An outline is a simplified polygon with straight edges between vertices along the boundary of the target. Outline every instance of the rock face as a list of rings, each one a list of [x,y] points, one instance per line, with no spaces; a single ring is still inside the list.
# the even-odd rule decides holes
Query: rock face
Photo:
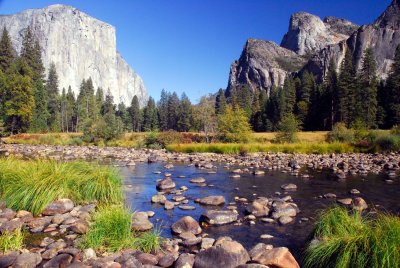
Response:
[[[336,44],[343,40],[347,39],[351,34],[357,30],[359,26],[354,24],[349,21],[332,17],[327,17],[323,21],[317,16],[304,12],[297,12],[291,16],[288,31],[283,38],[281,45],[283,47],[291,50],[301,55],[307,55],[312,54],[331,44]]]
[[[147,102],[148,96],[143,81],[125,61],[116,49],[116,31],[113,26],[89,16],[75,8],[69,6],[57,4],[43,9],[31,9],[14,15],[0,16],[0,29],[7,28],[17,52],[20,51],[25,28],[30,26],[34,34],[38,39],[42,48],[42,58],[47,71],[52,61],[56,65],[60,88],[71,86],[76,96],[79,91],[79,87],[83,79],[92,78],[95,88],[102,87],[105,91],[109,88],[117,103],[123,100],[127,105],[136,94],[142,106]]]
[[[243,85],[248,86],[252,91],[259,90],[266,90],[268,94],[273,86],[282,86],[289,73],[300,70],[306,61],[305,59],[294,52],[280,46],[274,42],[254,39],[249,39],[246,44],[239,60],[234,62],[231,66],[228,87],[228,93],[234,88]]]
[[[376,58],[378,70],[378,74],[381,78],[385,79],[390,71],[391,64],[392,64],[396,47],[400,44],[400,0],[394,0],[391,4],[381,16],[376,21],[371,24],[362,26],[347,39],[342,41],[337,44],[327,46],[315,55],[307,64],[304,69],[311,71],[320,78],[323,78],[327,72],[331,58],[335,61],[336,65],[340,66],[346,52],[348,49],[352,53],[354,62],[358,70],[361,66],[363,53],[366,48],[371,47]]]

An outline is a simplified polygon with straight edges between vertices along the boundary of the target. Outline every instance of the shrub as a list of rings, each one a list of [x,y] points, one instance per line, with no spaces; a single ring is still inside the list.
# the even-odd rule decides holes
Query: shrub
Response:
[[[355,135],[354,131],[352,129],[348,129],[345,125],[344,123],[336,123],[333,127],[332,132],[331,130],[328,134],[328,141],[331,142],[345,142],[350,143],[354,141]]]
[[[242,143],[246,143],[250,141],[251,137],[251,129],[248,118],[245,111],[243,109],[239,108],[232,109],[229,105],[223,114],[218,117],[218,136],[221,141],[225,142]]]
[[[380,213],[376,215],[370,214],[363,216],[360,212],[356,211],[349,213],[346,208],[338,207],[334,207],[321,213],[314,226],[313,236],[316,240],[311,241],[305,252],[304,267],[335,267],[339,268],[352,267],[372,267],[370,268],[391,267],[396,268],[400,267],[400,219],[392,215]]]
[[[390,130],[391,134],[396,135],[400,135],[400,125],[394,125],[391,130],[391,132]]]
[[[354,137],[355,141],[359,141],[363,140],[368,136],[369,132],[367,126],[362,120],[358,119],[352,123],[351,128],[352,129],[354,130]]]
[[[298,132],[300,127],[300,124],[293,114],[290,113],[282,118],[281,120],[278,124],[278,133],[276,136],[276,141],[281,143],[285,142],[290,143],[296,142],[297,140],[296,132]]]
[[[22,230],[20,229],[16,229],[15,231],[11,232],[5,232],[0,235],[0,251],[4,254],[10,251],[17,251],[21,250],[23,246],[24,234]]]
[[[376,139],[374,142],[374,151],[379,152],[389,152],[396,151],[400,150],[400,137],[395,135],[384,135],[386,136],[381,136],[377,138]]]
[[[144,143],[147,148],[154,149],[161,149],[163,146],[159,143],[158,136],[159,138],[159,133],[157,132],[150,132],[146,135]]]
[[[159,133],[158,138],[158,143],[162,145],[164,147],[169,144],[180,143],[182,143],[183,137],[181,133],[173,130],[168,130],[170,131],[166,131]]]

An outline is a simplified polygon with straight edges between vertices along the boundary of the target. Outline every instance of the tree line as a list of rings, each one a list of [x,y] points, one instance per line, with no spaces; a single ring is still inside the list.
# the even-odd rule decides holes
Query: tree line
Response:
[[[55,65],[51,64],[46,78],[41,55],[40,45],[29,27],[25,31],[20,54],[16,54],[7,29],[3,29],[0,44],[0,118],[9,133],[27,132],[86,132],[93,136],[102,135],[106,138],[125,131],[141,132],[146,131],[162,131],[173,130],[181,132],[202,131],[206,134],[206,138],[218,128],[225,126],[225,132],[234,132],[236,127],[246,132],[249,124],[252,130],[259,132],[280,130],[283,119],[294,118],[303,130],[329,130],[340,121],[350,128],[355,124],[361,124],[368,128],[387,128],[400,123],[400,45],[397,49],[391,72],[386,80],[379,80],[377,74],[377,65],[372,49],[368,48],[364,51],[361,69],[357,71],[354,65],[351,53],[347,51],[338,72],[332,60],[324,80],[318,83],[312,74],[306,71],[299,74],[288,76],[282,87],[273,87],[269,95],[265,90],[251,90],[247,85],[239,85],[229,90],[220,89],[217,93],[202,97],[197,105],[193,105],[184,92],[180,98],[176,92],[161,91],[160,101],[156,102],[151,96],[144,107],[140,107],[138,97],[134,95],[128,107],[123,103],[115,104],[109,89],[105,92],[101,87],[94,89],[92,78],[83,79],[79,89],[79,93],[76,97],[71,87],[60,89],[57,72]]]

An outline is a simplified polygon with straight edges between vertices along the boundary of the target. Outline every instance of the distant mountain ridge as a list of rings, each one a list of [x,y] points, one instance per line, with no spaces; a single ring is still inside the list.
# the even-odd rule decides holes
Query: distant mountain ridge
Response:
[[[60,90],[64,87],[71,86],[77,96],[80,85],[83,79],[92,78],[95,87],[102,87],[105,92],[110,89],[116,103],[121,101],[129,104],[134,95],[138,96],[141,106],[145,104],[148,98],[148,94],[142,78],[131,68],[117,51],[116,44],[116,29],[108,23],[103,22],[88,15],[71,6],[57,4],[41,9],[29,9],[17,14],[0,16],[0,29],[7,27],[15,48],[19,53],[25,29],[30,26],[34,35],[38,39],[42,49],[42,59],[47,72],[51,63],[54,62],[58,73]]]
[[[269,92],[273,86],[282,86],[285,78],[290,74],[307,70],[313,73],[320,81],[324,78],[332,58],[338,68],[343,60],[346,49],[351,51],[356,67],[360,69],[363,52],[366,48],[371,47],[375,55],[378,67],[378,75],[382,78],[386,78],[390,70],[396,48],[400,43],[400,0],[393,0],[384,13],[371,24],[359,26],[347,20],[333,17],[327,17],[323,20],[317,16],[304,12],[297,12],[291,16],[288,32],[284,35],[280,48],[277,44],[273,46],[259,45],[269,41],[251,39],[247,41],[239,60],[232,63],[227,87],[228,93],[234,87],[241,85],[246,85],[252,90],[265,90]],[[247,53],[250,51],[257,51],[257,53]],[[266,60],[270,64],[265,64]]]

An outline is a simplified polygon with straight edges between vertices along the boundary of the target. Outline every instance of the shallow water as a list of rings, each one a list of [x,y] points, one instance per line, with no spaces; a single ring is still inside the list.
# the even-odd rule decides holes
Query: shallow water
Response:
[[[279,171],[268,171],[262,176],[256,176],[249,174],[241,174],[241,178],[237,179],[228,178],[231,174],[228,170],[224,169],[222,165],[215,169],[216,174],[208,174],[209,170],[199,169],[193,166],[178,164],[172,169],[166,170],[163,163],[154,164],[138,164],[133,167],[122,167],[122,173],[125,177],[126,204],[134,211],[155,211],[155,216],[150,220],[163,231],[163,236],[170,237],[171,233],[169,227],[183,216],[189,215],[198,221],[205,207],[193,202],[195,199],[211,195],[223,195],[226,199],[225,207],[237,196],[246,198],[250,201],[255,198],[254,194],[267,197],[277,196],[276,191],[286,195],[280,187],[284,183],[295,183],[298,187],[297,191],[287,193],[299,207],[300,212],[292,223],[282,226],[276,223],[265,223],[258,221],[252,227],[245,221],[241,226],[229,225],[208,228],[204,230],[210,237],[217,238],[221,236],[229,236],[240,242],[248,249],[260,242],[271,244],[275,247],[282,246],[288,247],[298,258],[312,229],[312,223],[319,210],[333,204],[336,201],[317,197],[327,193],[334,193],[339,198],[351,197],[350,190],[356,188],[361,192],[360,196],[364,198],[368,204],[372,204],[378,208],[400,214],[400,183],[397,177],[391,185],[385,182],[386,175],[353,176],[340,183],[327,171],[307,171],[312,177],[308,179],[304,179]],[[190,201],[187,205],[193,205],[197,209],[190,211],[181,210],[177,207],[172,210],[164,210],[163,206],[151,203],[151,197],[157,193],[156,186],[157,180],[162,178],[165,172],[172,173],[172,177],[178,188],[184,185],[190,189],[182,194]],[[205,177],[207,185],[215,185],[212,187],[201,187],[189,182],[190,178]],[[240,217],[244,217],[245,205],[237,204]],[[259,237],[263,234],[269,234],[275,237],[265,241]],[[299,221],[306,216],[310,221]],[[153,171],[160,171],[163,173],[156,175]],[[184,178],[177,178],[181,175],[187,176]],[[173,196],[166,196],[169,200]]]

